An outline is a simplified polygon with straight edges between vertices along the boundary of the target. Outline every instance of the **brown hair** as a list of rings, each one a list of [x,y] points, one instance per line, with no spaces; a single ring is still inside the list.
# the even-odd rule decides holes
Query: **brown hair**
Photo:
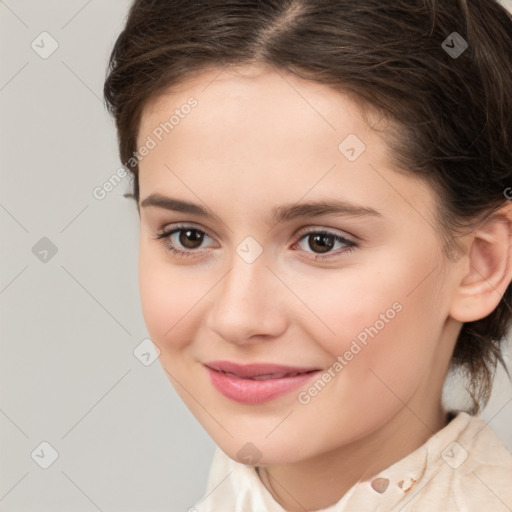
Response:
[[[141,115],[147,102],[186,78],[207,68],[260,63],[283,69],[350,94],[360,105],[381,113],[394,128],[384,134],[396,160],[397,170],[418,175],[431,185],[439,197],[438,219],[447,242],[443,246],[448,257],[456,255],[451,244],[461,232],[505,204],[504,190],[512,183],[512,15],[494,0],[396,0],[392,2],[375,0],[135,0],[131,6],[124,29],[117,39],[110,58],[104,93],[107,107],[116,120],[121,161],[129,165],[134,176],[133,195],[139,202],[138,161],[134,158]],[[510,305],[512,290],[509,285],[497,308],[487,318],[463,324],[452,358],[452,369],[460,369],[469,379],[468,389],[473,401],[472,414],[487,403],[498,361],[506,368],[502,355],[502,347],[512,316]]]

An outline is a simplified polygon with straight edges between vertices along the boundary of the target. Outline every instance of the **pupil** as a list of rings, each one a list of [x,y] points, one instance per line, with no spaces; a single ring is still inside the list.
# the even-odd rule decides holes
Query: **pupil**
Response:
[[[193,249],[200,245],[203,239],[203,234],[196,230],[182,230],[179,236],[179,240],[183,247],[190,249]]]
[[[310,241],[309,245],[311,249],[317,252],[328,252],[333,247],[334,243],[333,236],[326,234],[315,234],[310,237]],[[311,240],[315,241],[311,244]],[[317,245],[316,249],[313,245]]]

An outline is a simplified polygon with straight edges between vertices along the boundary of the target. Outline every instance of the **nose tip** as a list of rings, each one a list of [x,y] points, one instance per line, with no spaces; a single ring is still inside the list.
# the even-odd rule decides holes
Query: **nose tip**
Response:
[[[280,300],[283,294],[278,293],[277,287],[281,285],[263,261],[248,263],[242,259],[238,259],[216,288],[214,299],[211,308],[208,313],[207,322],[207,327],[228,342],[239,344],[253,340],[257,337],[272,338],[280,335],[286,327],[285,309],[283,304]]]

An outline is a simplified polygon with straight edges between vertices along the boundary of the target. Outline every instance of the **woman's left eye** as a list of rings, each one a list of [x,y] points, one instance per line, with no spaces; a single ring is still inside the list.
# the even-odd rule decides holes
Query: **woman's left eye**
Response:
[[[297,245],[306,252],[311,252],[306,249],[309,248],[316,255],[315,259],[319,259],[338,256],[342,253],[351,252],[357,245],[356,243],[340,235],[322,230],[318,231],[310,231],[302,235]],[[335,244],[339,244],[339,245],[336,251]]]
[[[315,260],[340,255],[338,254],[352,251],[357,245],[356,243],[335,233],[323,230],[312,231],[312,230],[301,235],[298,241],[292,247],[298,246],[305,252],[312,252],[315,256]],[[155,237],[163,243],[167,250],[180,257],[191,256],[197,255],[205,239],[211,239],[203,230],[190,226],[176,226],[164,230]],[[336,244],[340,245],[336,248]]]

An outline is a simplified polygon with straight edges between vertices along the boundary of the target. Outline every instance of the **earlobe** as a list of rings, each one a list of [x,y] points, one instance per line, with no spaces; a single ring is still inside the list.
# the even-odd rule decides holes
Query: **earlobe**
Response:
[[[481,319],[489,315],[498,305],[512,279],[512,203],[507,203],[502,208],[491,215],[478,226],[471,235],[469,249],[459,264],[464,265],[464,272],[460,280],[452,303],[451,316],[461,322],[469,322]]]

